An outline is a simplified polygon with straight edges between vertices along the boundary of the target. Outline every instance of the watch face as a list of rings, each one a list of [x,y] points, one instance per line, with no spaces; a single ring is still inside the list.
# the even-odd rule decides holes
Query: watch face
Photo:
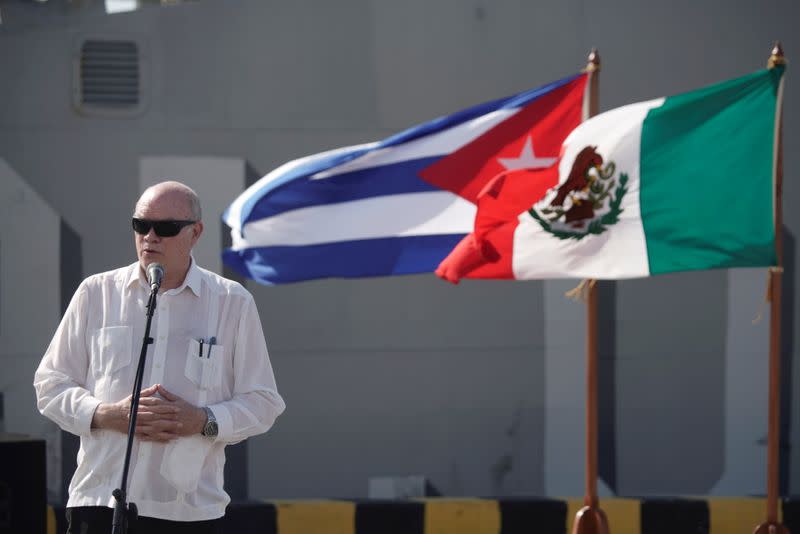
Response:
[[[206,425],[204,433],[207,436],[217,436],[218,432],[218,426],[216,421],[209,421]]]

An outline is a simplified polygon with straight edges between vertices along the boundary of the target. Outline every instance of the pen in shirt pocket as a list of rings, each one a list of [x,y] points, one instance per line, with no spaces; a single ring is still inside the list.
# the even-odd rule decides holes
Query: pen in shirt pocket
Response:
[[[199,355],[198,353],[199,358],[202,358],[203,356],[203,351],[204,339],[200,338],[199,340],[198,338],[199,346]]]
[[[214,336],[212,336],[209,340],[209,344],[208,349],[207,358],[210,358],[211,356],[211,350],[214,345],[215,345],[216,341],[216,337]]]

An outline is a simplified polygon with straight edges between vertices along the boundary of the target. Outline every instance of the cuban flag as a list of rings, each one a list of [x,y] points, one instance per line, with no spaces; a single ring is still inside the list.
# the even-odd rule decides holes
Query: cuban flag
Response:
[[[588,73],[582,73],[513,96],[488,102],[411,128],[381,141],[336,149],[291,161],[268,173],[239,196],[227,209],[222,218],[231,229],[232,246],[223,252],[223,262],[240,274],[265,284],[278,284],[330,277],[354,278],[434,272],[442,261],[456,248],[469,249],[462,243],[473,231],[478,196],[491,180],[505,172],[547,168],[556,163],[562,143],[570,132],[585,118]],[[491,264],[472,270],[469,277],[508,278],[503,270],[494,272]]]

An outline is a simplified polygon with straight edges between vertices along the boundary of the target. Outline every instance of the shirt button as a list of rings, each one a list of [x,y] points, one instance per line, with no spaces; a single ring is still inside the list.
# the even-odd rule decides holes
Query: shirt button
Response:
[[[161,335],[163,336],[159,336],[159,340],[163,341],[165,338],[165,336]]]
[[[158,369],[162,368],[161,367],[161,364],[157,364],[154,366]]]

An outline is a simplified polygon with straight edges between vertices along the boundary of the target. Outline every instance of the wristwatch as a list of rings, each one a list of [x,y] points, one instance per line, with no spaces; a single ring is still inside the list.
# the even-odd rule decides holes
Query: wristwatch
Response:
[[[215,417],[211,409],[207,407],[203,407],[207,417],[207,420],[204,427],[202,431],[202,436],[212,437],[216,437],[218,434],[218,425]]]

